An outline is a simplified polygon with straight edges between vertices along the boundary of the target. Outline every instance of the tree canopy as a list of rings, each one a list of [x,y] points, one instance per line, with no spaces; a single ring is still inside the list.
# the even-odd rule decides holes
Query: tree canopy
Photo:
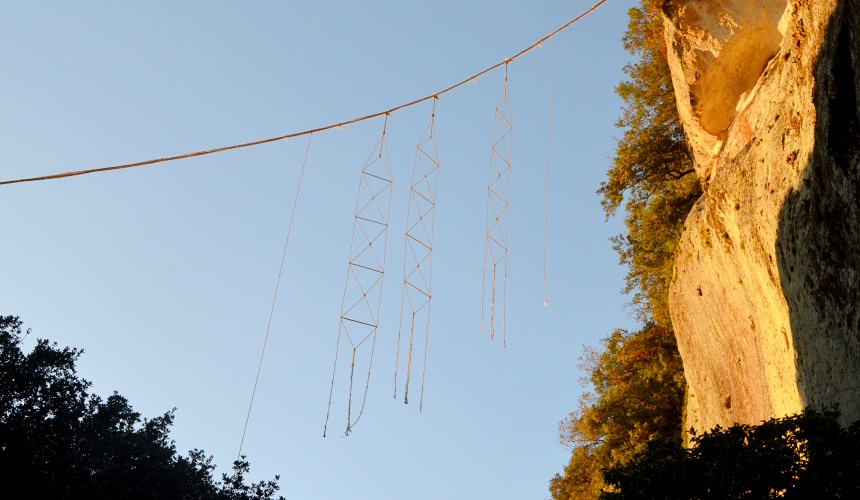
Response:
[[[604,340],[601,349],[586,348],[580,367],[588,374],[583,382],[594,389],[581,397],[577,409],[559,425],[561,441],[572,448],[572,458],[562,474],[557,474],[549,484],[554,499],[597,498],[604,487],[602,470],[626,462],[644,450],[649,440],[658,439],[680,444],[685,384],[682,366],[669,316],[668,293],[678,244],[686,217],[702,192],[678,115],[665,49],[659,0],[642,0],[640,6],[629,10],[629,24],[622,43],[637,61],[625,67],[627,78],[615,88],[624,103],[617,125],[622,131],[606,178],[598,190],[607,218],[615,216],[620,206],[624,209],[625,233],[612,238],[613,246],[627,270],[625,293],[632,294],[632,304],[642,327],[634,332],[617,330]]]
[[[650,440],[657,439],[680,443],[682,410],[685,383],[674,337],[672,331],[651,322],[636,333],[618,330],[605,339],[602,350],[589,349],[583,357],[583,369],[590,374],[589,382],[594,386],[594,393],[588,393],[580,399],[579,408],[558,425],[562,442],[572,447],[572,456],[562,475],[556,475],[549,486],[554,498],[597,498],[604,487],[602,472],[606,467],[625,462],[643,451]]]
[[[616,91],[623,101],[622,115],[616,125],[623,130],[605,180],[598,189],[607,218],[613,215],[624,202],[626,233],[615,238],[613,242],[622,264],[628,268],[626,293],[634,292],[633,300],[639,319],[669,326],[668,287],[684,221],[702,192],[678,115],[675,97],[666,56],[661,15],[654,0],[643,0],[639,8],[630,9],[628,28],[623,40],[624,46],[639,61],[624,68],[629,79],[618,84]]]
[[[245,484],[245,476],[251,468],[244,456],[234,462],[231,476],[223,473],[220,483],[213,478],[213,458],[201,450],[192,450],[185,456],[178,454],[174,442],[168,438],[175,409],[153,418],[142,418],[122,395],[115,393],[105,399],[87,392],[92,384],[77,375],[75,365],[83,351],[39,339],[29,354],[21,350],[23,340],[29,332],[23,333],[20,318],[0,315],[0,473],[6,498],[173,499],[222,499],[259,500],[273,498],[279,488],[277,475],[274,480]]]

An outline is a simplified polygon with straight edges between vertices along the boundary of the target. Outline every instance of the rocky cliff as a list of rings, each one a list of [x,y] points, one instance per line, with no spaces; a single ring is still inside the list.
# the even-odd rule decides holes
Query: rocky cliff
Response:
[[[670,308],[689,387],[686,428],[702,430],[735,422],[757,423],[771,417],[797,412],[810,404],[817,407],[839,405],[845,421],[860,419],[860,119],[857,112],[860,69],[860,0],[669,0],[663,5],[668,53],[680,113],[705,192],[686,220],[670,293]]]

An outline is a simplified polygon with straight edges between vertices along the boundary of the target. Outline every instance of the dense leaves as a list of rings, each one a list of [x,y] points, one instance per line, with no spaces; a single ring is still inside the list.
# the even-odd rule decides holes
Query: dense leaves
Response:
[[[614,246],[628,270],[626,292],[634,292],[633,301],[640,319],[668,326],[669,320],[667,298],[674,260],[684,221],[692,206],[701,195],[701,188],[693,167],[693,160],[680,123],[664,43],[661,17],[653,0],[643,0],[641,7],[629,10],[630,21],[623,41],[626,49],[640,60],[624,68],[629,79],[617,85],[616,91],[625,103],[617,126],[625,132],[618,142],[607,177],[597,192],[603,196],[602,204],[609,218],[624,201],[626,234],[614,238]]]
[[[573,448],[572,456],[562,475],[556,475],[549,486],[554,498],[597,498],[603,486],[602,469],[618,463],[623,463],[644,450],[647,442],[653,439],[680,441],[681,418],[685,383],[674,337],[670,330],[649,322],[638,332],[634,333],[618,330],[605,339],[602,350],[587,350],[583,358],[583,369],[590,374],[589,381],[594,388],[594,393],[587,393],[580,399],[579,408],[559,425],[561,440]]]
[[[232,475],[223,474],[220,484],[211,477],[215,467],[210,456],[199,450],[190,451],[187,457],[179,455],[168,435],[174,417],[172,411],[151,419],[142,418],[117,392],[105,399],[88,393],[91,384],[77,375],[75,365],[83,351],[56,345],[40,338],[30,353],[22,352],[22,323],[16,316],[0,317],[0,478],[6,498],[175,499],[270,499],[278,491],[277,479],[246,485],[244,479],[250,466],[243,458],[234,462]]]
[[[624,465],[617,466],[606,472],[606,480],[612,491],[604,493],[601,498],[613,500],[651,498],[674,499],[745,499],[781,498],[790,499],[825,498],[860,498],[860,421],[846,430],[839,425],[838,413],[807,410],[801,414],[773,419],[756,426],[737,424],[725,429],[719,428],[693,438],[693,448],[684,448],[675,442],[652,441],[642,455]]]
[[[582,367],[595,391],[581,396],[578,409],[560,424],[561,441],[573,448],[571,460],[561,475],[556,475],[549,485],[553,498],[597,498],[604,486],[601,470],[625,462],[644,450],[649,439],[680,441],[685,383],[682,367],[670,321],[668,295],[674,262],[685,218],[702,192],[679,119],[664,45],[662,22],[657,0],[642,0],[640,7],[630,9],[628,29],[623,40],[625,48],[638,60],[624,69],[628,77],[615,90],[625,103],[617,126],[624,132],[618,142],[607,177],[598,190],[608,219],[623,205],[626,232],[613,238],[613,246],[627,270],[625,293],[631,293],[636,316],[644,326],[636,332],[618,330],[604,340],[602,350],[585,349]]]
[[[593,400],[593,404],[583,408],[577,425],[565,426],[572,432],[570,441],[576,444],[603,442],[617,459],[625,458],[638,451],[650,439],[677,435],[681,422],[680,402],[684,393],[684,381],[681,371],[681,362],[672,332],[653,324],[648,324],[635,335],[619,329],[604,341],[604,350],[600,353],[593,351],[583,358],[597,397],[586,397]]]

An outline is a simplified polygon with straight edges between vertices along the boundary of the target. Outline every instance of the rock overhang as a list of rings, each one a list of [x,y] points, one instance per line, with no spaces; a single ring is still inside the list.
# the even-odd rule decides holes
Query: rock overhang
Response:
[[[699,176],[706,184],[713,175],[713,161],[720,151],[728,130],[742,109],[752,100],[756,86],[771,60],[778,54],[785,38],[790,10],[788,0],[669,0],[663,4],[668,61],[671,68],[680,116],[696,161]]]

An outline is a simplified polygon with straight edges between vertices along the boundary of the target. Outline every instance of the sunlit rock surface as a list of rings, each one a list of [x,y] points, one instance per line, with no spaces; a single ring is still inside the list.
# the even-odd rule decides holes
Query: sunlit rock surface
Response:
[[[672,316],[690,390],[686,427],[701,430],[737,422],[757,423],[771,417],[797,412],[807,406],[840,406],[845,422],[860,418],[860,124],[857,107],[860,69],[860,0],[670,0],[664,7],[668,53],[680,113],[705,191],[686,221],[670,296]]]

